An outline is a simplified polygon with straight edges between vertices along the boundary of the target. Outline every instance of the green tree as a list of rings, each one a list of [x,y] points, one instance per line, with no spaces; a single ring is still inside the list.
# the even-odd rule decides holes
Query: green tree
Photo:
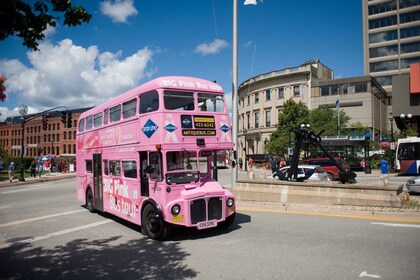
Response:
[[[33,50],[38,50],[39,41],[45,38],[44,32],[49,25],[55,27],[58,21],[60,20],[59,15],[63,13],[64,17],[63,24],[67,26],[76,26],[85,23],[89,23],[92,16],[82,7],[72,5],[71,0],[41,0],[37,1],[31,6],[24,1],[16,0],[2,0],[0,12],[0,42],[11,36],[16,36],[23,39],[23,45]]]
[[[284,107],[282,112],[280,113],[278,121],[277,130],[273,132],[268,143],[266,147],[269,153],[273,155],[280,156],[287,154],[287,149],[289,146],[289,137],[292,142],[294,139],[294,131],[302,124],[308,123],[309,119],[309,111],[306,105],[300,101],[297,104],[294,100],[290,99],[284,103]]]
[[[370,132],[370,128],[366,126],[364,126],[359,122],[357,122],[351,125],[351,130],[353,134],[357,134],[360,135],[365,134]]]
[[[315,133],[320,133],[323,129],[323,135],[338,135],[339,132],[340,135],[347,134],[348,130],[347,126],[350,119],[343,110],[339,110],[340,119],[338,124],[338,115],[336,110],[329,108],[321,107],[310,111],[309,116],[310,120],[309,124]],[[339,127],[339,123],[340,125],[340,130]]]

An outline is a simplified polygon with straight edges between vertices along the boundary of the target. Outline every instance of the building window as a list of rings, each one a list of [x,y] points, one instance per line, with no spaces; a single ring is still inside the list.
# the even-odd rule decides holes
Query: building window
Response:
[[[401,53],[405,53],[418,52],[420,51],[420,43],[418,42],[415,42],[411,43],[401,44]]]
[[[399,0],[399,9],[400,9],[416,6],[420,5],[420,0]]]
[[[393,55],[397,55],[398,53],[398,46],[396,45],[392,45],[390,46],[374,48],[369,49],[369,57],[371,58],[387,56]]]
[[[259,126],[259,112],[255,112],[254,114],[255,120],[255,128],[258,128]]]
[[[280,87],[282,88],[278,88],[278,99],[283,99],[284,97],[284,87]]]
[[[408,68],[410,68],[410,64],[417,63],[419,63],[420,61],[420,57],[414,57],[412,58],[407,58],[401,59],[401,69]]]
[[[250,97],[248,94],[247,99],[247,104],[249,107],[250,103]]]
[[[386,12],[396,10],[397,7],[396,2],[397,1],[391,1],[389,2],[383,3],[375,5],[370,5],[368,9],[369,16],[370,15],[372,15]]]
[[[294,97],[296,97],[300,96],[300,86],[293,86],[293,89]]]
[[[272,100],[271,99],[271,90],[269,89],[267,90],[266,91],[266,95],[265,93],[266,97],[266,101]]]
[[[391,61],[386,61],[380,62],[370,63],[370,72],[379,72],[383,71],[394,70],[398,69],[398,60],[389,60]]]
[[[259,102],[259,93],[257,93],[259,92],[255,93],[255,104],[258,104]]]
[[[397,16],[395,15],[393,16],[391,16],[377,19],[371,20],[369,20],[369,29],[373,29],[390,26],[398,24],[397,23]]]
[[[250,117],[250,113],[247,113],[247,129],[250,129],[250,120],[251,122]]]
[[[270,127],[271,125],[271,111],[269,110],[265,112],[265,125],[266,127]]]
[[[413,12],[402,14],[400,14],[400,24],[407,23],[411,22],[420,21],[420,12],[418,11],[414,12]]]
[[[406,38],[418,36],[420,36],[420,26],[415,26],[417,27],[412,27],[408,28],[400,29],[400,35],[401,39]]]
[[[329,86],[328,86],[322,86],[321,88],[320,86],[321,96],[327,96],[331,94],[329,92],[330,88]]]

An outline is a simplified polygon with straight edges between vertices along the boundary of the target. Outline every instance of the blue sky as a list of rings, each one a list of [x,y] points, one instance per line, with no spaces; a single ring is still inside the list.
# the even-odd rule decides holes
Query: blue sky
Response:
[[[233,0],[114,0],[103,1],[71,1],[84,7],[94,16],[89,24],[70,28],[60,24],[48,30],[38,52],[31,51],[22,45],[22,39],[12,37],[0,42],[0,75],[6,75],[7,100],[0,104],[0,122],[9,116],[18,114],[16,108],[22,104],[28,105],[30,114],[58,106],[67,106],[72,109],[94,106],[156,77],[171,75],[187,75],[217,81],[226,91],[229,106],[231,106],[232,78],[232,40]],[[309,58],[319,58],[321,62],[334,71],[336,79],[363,75],[362,0],[299,0],[257,0],[258,5],[243,5],[245,0],[238,0],[238,84],[253,76],[272,71],[300,65]]]

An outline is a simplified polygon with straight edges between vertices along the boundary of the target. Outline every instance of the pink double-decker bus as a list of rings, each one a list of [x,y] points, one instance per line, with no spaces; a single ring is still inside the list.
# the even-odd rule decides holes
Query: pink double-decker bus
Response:
[[[174,226],[195,227],[199,229],[214,227],[228,227],[233,223],[235,216],[235,199],[230,190],[222,187],[212,176],[213,164],[219,153],[225,153],[233,148],[230,122],[223,90],[216,82],[191,77],[173,76],[157,78],[83,113],[79,118],[76,139],[77,198],[91,212],[100,211],[109,213],[141,226],[143,233],[153,239],[162,240],[167,238]]]

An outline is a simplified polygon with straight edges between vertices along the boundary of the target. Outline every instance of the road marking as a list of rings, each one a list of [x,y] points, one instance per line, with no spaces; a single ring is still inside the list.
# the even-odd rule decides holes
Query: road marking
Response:
[[[98,222],[89,224],[60,231],[51,233],[41,236],[26,239],[17,241],[15,242],[7,243],[0,245],[0,249],[6,248],[11,246],[13,245],[25,243],[30,243],[61,235],[93,227],[101,225],[112,222],[112,220],[105,220]]]
[[[78,213],[83,211],[87,211],[85,209],[81,209],[81,210],[72,211],[59,213],[50,215],[32,218],[18,221],[8,223],[4,224],[0,224],[0,228],[11,226],[13,226],[25,223],[41,220],[51,218],[60,216],[73,214]]]
[[[381,276],[377,275],[369,274],[365,271],[364,271],[360,273],[359,276],[361,278],[366,277],[377,278],[381,278]]]
[[[356,215],[342,214],[329,213],[309,212],[302,211],[302,212],[295,211],[267,209],[261,209],[241,207],[235,208],[239,211],[259,212],[268,213],[290,214],[299,215],[324,216],[325,217],[334,217],[354,219],[374,220],[378,221],[401,222],[420,223],[420,219],[391,218],[381,217],[376,217]]]
[[[55,183],[50,185],[46,186],[45,185],[41,187],[32,187],[18,190],[6,191],[2,192],[2,194],[6,194],[22,192],[37,190],[48,188],[56,187]]]
[[[371,222],[371,224],[378,225],[388,226],[397,227],[409,227],[420,228],[420,225],[408,224],[401,224],[389,223],[385,223]]]

